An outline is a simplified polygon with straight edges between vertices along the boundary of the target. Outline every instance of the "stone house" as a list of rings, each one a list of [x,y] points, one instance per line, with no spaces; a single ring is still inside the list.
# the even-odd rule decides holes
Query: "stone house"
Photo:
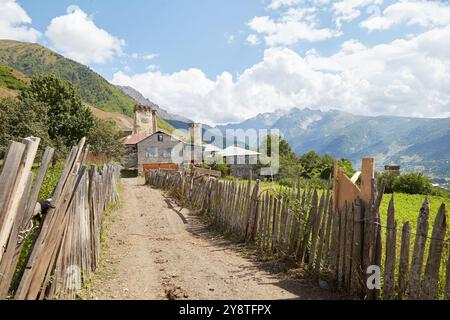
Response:
[[[138,153],[137,147],[137,143],[146,138],[149,135],[143,134],[133,134],[124,138],[122,142],[125,148],[125,151],[123,161],[123,165],[126,169],[130,169],[137,168],[138,162],[137,151]]]
[[[130,169],[136,167],[141,175],[147,170],[165,169],[174,170],[180,170],[184,164],[200,164],[203,160],[203,148],[201,139],[202,133],[201,125],[193,124],[189,125],[189,132],[187,136],[179,136],[157,128],[157,122],[156,111],[150,107],[142,106],[136,106],[134,111],[135,115],[134,129],[134,133],[124,138],[122,142],[126,149],[123,162],[124,167]]]
[[[203,149],[202,145],[196,145],[183,141],[181,138],[160,130],[155,133],[138,142],[137,145],[137,166],[140,174],[142,174],[146,171],[151,170],[163,169],[174,170],[181,170],[183,165],[192,164],[200,164],[203,160],[202,156]]]

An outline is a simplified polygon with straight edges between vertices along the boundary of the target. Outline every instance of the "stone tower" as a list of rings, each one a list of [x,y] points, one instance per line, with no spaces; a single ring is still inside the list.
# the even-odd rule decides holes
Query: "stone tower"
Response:
[[[202,124],[192,123],[188,126],[190,142],[196,145],[202,145]]]
[[[134,109],[134,134],[147,134],[149,135],[154,133],[158,130],[157,125],[157,121],[156,110],[148,106],[136,105]]]

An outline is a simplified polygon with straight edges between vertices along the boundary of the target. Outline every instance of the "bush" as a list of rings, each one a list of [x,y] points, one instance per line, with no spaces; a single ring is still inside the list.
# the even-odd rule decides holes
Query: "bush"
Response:
[[[422,174],[410,173],[408,174],[403,174],[394,180],[393,187],[394,191],[403,193],[412,194],[430,194],[432,191],[432,183],[431,179]]]
[[[223,177],[228,175],[229,173],[229,169],[226,163],[220,163],[206,164],[206,163],[202,166],[206,169],[209,169],[221,172]]]
[[[117,127],[113,121],[109,120],[104,120],[96,119],[94,123],[95,123],[88,136],[87,140],[91,147],[91,150],[94,156],[103,156],[110,160],[115,160],[120,161],[125,151],[123,145],[120,140],[122,133]]]
[[[394,193],[394,182],[398,179],[399,175],[391,172],[385,172],[381,173],[378,173],[376,176],[377,184],[377,188],[379,189],[381,188],[381,184],[384,179],[385,183],[385,193]]]

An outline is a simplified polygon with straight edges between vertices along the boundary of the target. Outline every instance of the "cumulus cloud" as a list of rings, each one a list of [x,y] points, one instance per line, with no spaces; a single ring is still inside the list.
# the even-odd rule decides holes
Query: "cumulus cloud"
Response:
[[[147,60],[147,61],[156,59],[160,55],[155,53],[144,54],[140,54],[135,52],[128,56],[131,57],[133,59],[139,60],[137,59]]]
[[[305,1],[303,0],[272,0],[272,1],[268,7],[268,9],[275,10],[285,6],[291,6],[302,3]]]
[[[335,30],[327,28],[322,28],[318,26],[318,22],[316,18],[317,10],[315,7],[301,7],[297,8],[292,8],[282,13],[280,19],[274,19],[268,16],[261,16],[255,17],[248,22],[248,25],[253,31],[264,35],[265,42],[268,46],[287,45],[291,45],[296,43],[301,40],[304,40],[312,42],[325,40],[334,37],[340,36],[342,34]]]
[[[395,3],[385,8],[382,14],[374,16],[363,21],[360,25],[370,31],[377,30],[386,30],[397,24],[418,25],[424,27],[444,26],[450,24],[450,7],[446,4],[436,1],[403,1]]]
[[[255,34],[250,34],[246,39],[247,43],[248,43],[253,46],[258,45],[260,42],[258,36]]]
[[[450,89],[447,84],[450,83],[450,26],[443,28],[435,29],[409,39],[400,39],[384,44],[368,47],[355,40],[345,41],[337,53],[329,56],[322,56],[313,50],[302,56],[287,48],[272,48],[266,49],[263,60],[249,68],[236,78],[226,72],[211,80],[200,70],[194,69],[185,70],[171,74],[165,74],[158,71],[132,75],[121,72],[114,74],[113,83],[135,87],[150,99],[171,111],[208,123],[219,123],[240,121],[262,112],[268,112],[278,109],[289,109],[295,107],[310,107],[325,110],[333,108],[353,113],[374,115],[385,114],[409,116],[426,116],[431,117],[450,116]]]
[[[12,40],[32,42],[36,42],[41,35],[41,33],[35,29],[29,26],[32,22],[32,20],[24,9],[14,0],[0,0],[0,39],[8,39]]]
[[[350,22],[357,18],[361,15],[361,9],[365,8],[372,5],[371,9],[368,9],[369,11],[374,10],[378,10],[379,8],[374,6],[383,4],[383,0],[344,0],[342,1],[338,1],[333,4],[333,9],[336,22],[339,29],[342,26],[343,22]]]
[[[106,62],[117,56],[121,56],[125,45],[125,41],[113,36],[106,31],[98,27],[91,18],[86,13],[76,6],[70,6],[67,11],[66,15],[57,17],[51,20],[46,32],[46,36],[50,41],[54,49],[65,56],[84,64],[95,63],[101,64]]]

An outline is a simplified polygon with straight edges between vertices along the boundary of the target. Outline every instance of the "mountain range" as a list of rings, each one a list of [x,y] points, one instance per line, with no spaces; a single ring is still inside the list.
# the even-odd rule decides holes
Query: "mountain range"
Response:
[[[314,150],[321,154],[329,154],[338,158],[349,158],[356,166],[364,156],[375,157],[378,168],[382,168],[385,164],[400,164],[405,171],[420,171],[434,177],[450,177],[450,118],[440,119],[387,116],[366,116],[356,115],[336,110],[325,111],[295,108],[288,111],[278,111],[258,115],[241,123],[218,126],[221,130],[241,128],[242,129],[278,129],[297,154],[302,154],[309,151]]]

